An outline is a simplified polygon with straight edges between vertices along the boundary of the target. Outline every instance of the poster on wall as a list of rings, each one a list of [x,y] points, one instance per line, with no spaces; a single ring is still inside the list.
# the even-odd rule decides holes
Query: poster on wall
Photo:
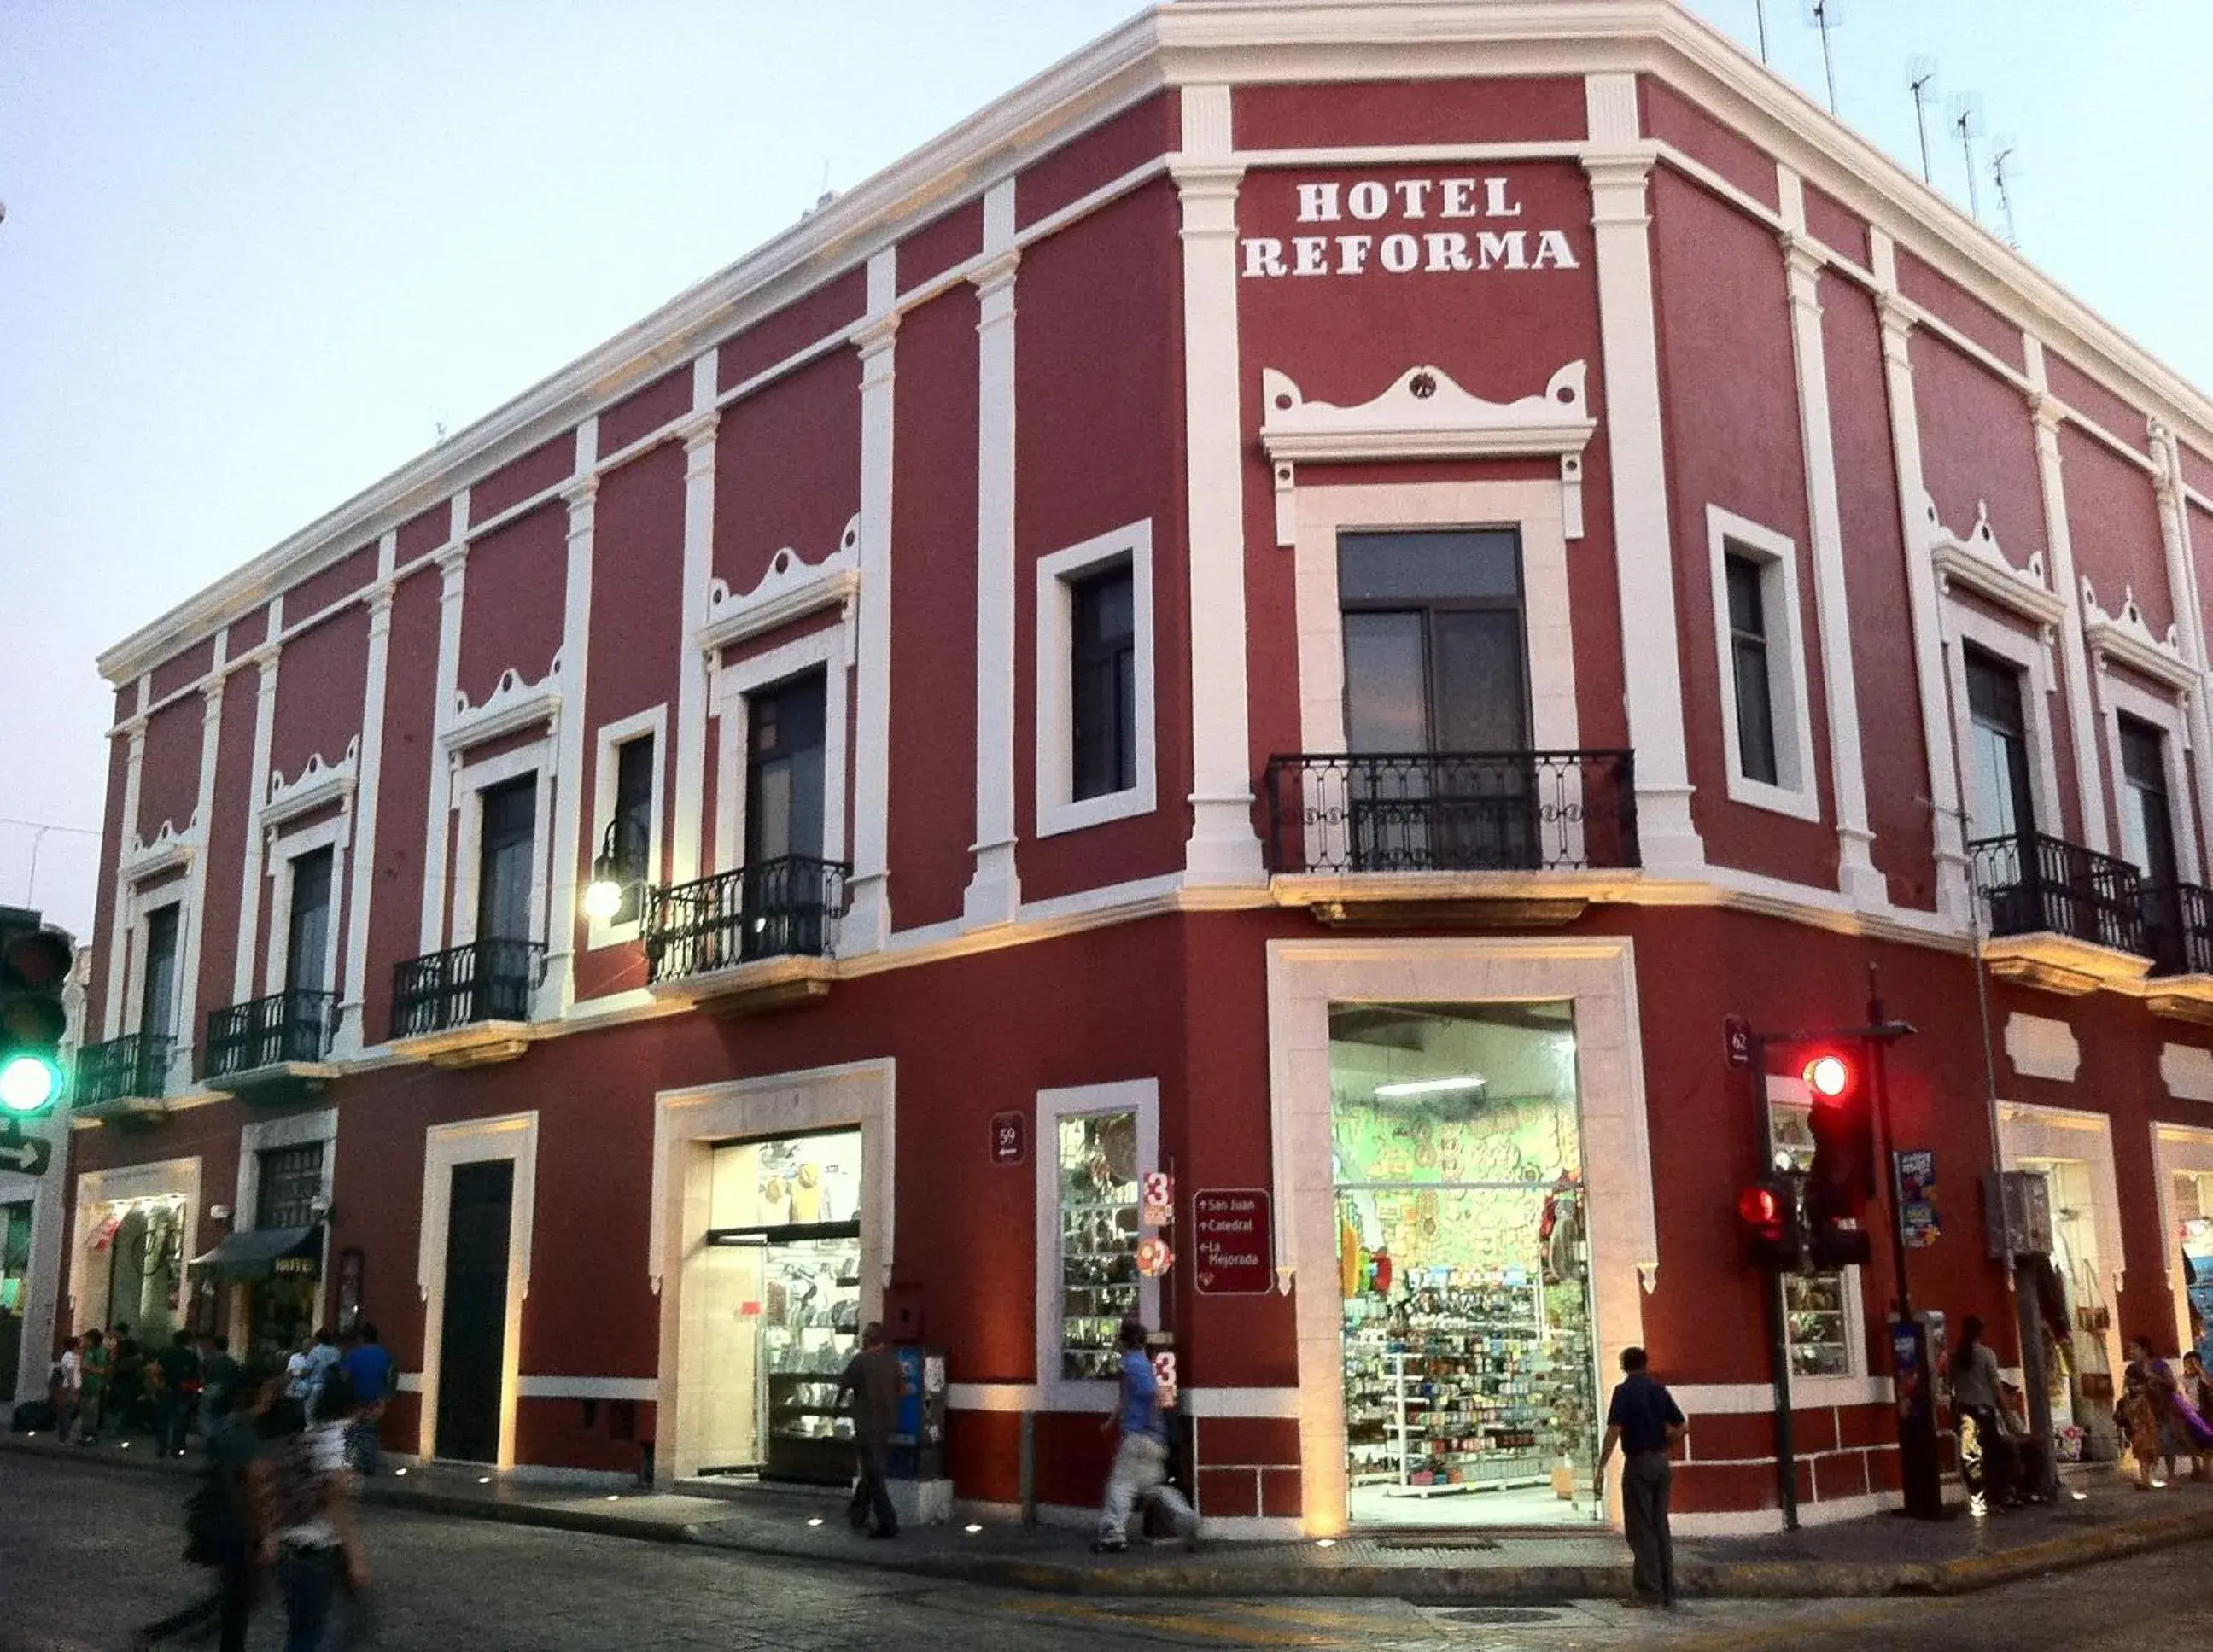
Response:
[[[1172,1178],[1165,1172],[1155,1171],[1145,1173],[1141,1181],[1141,1225],[1150,1229],[1172,1226],[1174,1216],[1174,1186]]]
[[[1942,1234],[1942,1222],[1933,1200],[1936,1179],[1935,1153],[1930,1149],[1898,1150],[1893,1156],[1899,1218],[1907,1247],[1917,1249],[1932,1247]]]
[[[1264,1189],[1199,1190],[1192,1198],[1193,1277],[1197,1289],[1204,1294],[1266,1294],[1275,1288],[1271,1195]]]

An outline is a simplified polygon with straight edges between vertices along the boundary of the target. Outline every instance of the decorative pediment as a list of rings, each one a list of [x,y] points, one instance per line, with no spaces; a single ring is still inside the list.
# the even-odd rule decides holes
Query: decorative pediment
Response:
[[[2195,686],[2198,676],[2182,654],[2176,625],[2170,624],[2163,638],[2154,637],[2134,597],[2132,585],[2125,584],[2124,604],[2118,614],[2108,614],[2098,602],[2089,577],[2081,579],[2085,641],[2092,653],[2186,695]]]
[[[120,856],[119,872],[123,881],[134,883],[149,881],[186,869],[201,845],[201,832],[197,814],[180,830],[170,820],[164,820],[149,843],[135,832]]]
[[[309,757],[298,775],[290,781],[272,770],[267,795],[259,812],[260,824],[267,829],[351,798],[357,783],[360,738],[357,735],[348,745],[344,757],[336,764],[326,764],[319,753]]]
[[[748,591],[734,593],[720,577],[710,581],[706,621],[695,634],[694,641],[704,652],[711,653],[829,607],[850,609],[860,588],[858,515],[848,520],[836,550],[817,563],[808,564],[789,546],[775,552],[759,582]]]
[[[1275,472],[1278,545],[1294,544],[1295,466],[1298,462],[1557,456],[1560,461],[1566,538],[1579,539],[1583,532],[1581,493],[1582,453],[1596,427],[1586,400],[1587,362],[1576,359],[1555,371],[1543,392],[1506,403],[1488,401],[1465,390],[1440,368],[1425,365],[1409,369],[1373,400],[1349,407],[1308,399],[1286,373],[1264,368],[1262,443]]]
[[[1975,524],[1963,538],[1944,526],[1932,497],[1923,494],[1923,509],[1927,549],[1942,586],[1956,583],[2042,627],[2056,625],[2065,612],[2063,599],[2049,587],[2042,552],[2033,554],[2024,567],[2015,567],[2004,554],[1989,522],[1987,502],[1979,500]]]
[[[545,676],[535,683],[526,682],[512,667],[503,673],[491,694],[481,705],[472,705],[465,691],[456,691],[450,716],[441,739],[449,751],[456,753],[466,747],[521,731],[557,717],[560,705],[559,685],[563,667],[563,655],[558,649]]]

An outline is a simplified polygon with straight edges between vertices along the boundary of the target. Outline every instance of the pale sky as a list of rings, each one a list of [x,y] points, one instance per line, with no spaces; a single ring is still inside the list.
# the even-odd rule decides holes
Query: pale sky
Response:
[[[111,700],[92,667],[96,653],[396,467],[448,429],[460,428],[795,221],[823,186],[849,186],[1128,15],[1128,0],[4,0],[0,15],[0,819],[99,827]],[[2213,314],[2201,300],[2213,107],[2196,81],[2213,55],[2213,6],[2189,0],[1833,0],[1843,116],[1917,170],[1906,64],[1918,52],[1938,59],[1940,96],[1976,92],[1986,132],[2018,142],[2015,211],[2023,252],[2094,308],[2200,384],[2213,385]],[[82,936],[90,930],[97,840],[57,830],[40,839],[31,891],[32,830],[0,824],[0,904],[34,901]],[[1774,66],[1821,97],[1821,52],[1801,0],[1765,0]],[[1942,102],[1932,116],[1938,185],[1964,202],[1965,166]],[[1756,0],[1696,0],[1693,8],[1753,47]],[[1984,174],[1984,221],[2002,222]]]

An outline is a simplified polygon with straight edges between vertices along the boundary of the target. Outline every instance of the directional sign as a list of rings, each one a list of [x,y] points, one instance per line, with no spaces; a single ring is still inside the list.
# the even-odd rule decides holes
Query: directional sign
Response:
[[[1275,1289],[1270,1193],[1263,1189],[1200,1190],[1194,1197],[1192,1211],[1196,1259],[1195,1282],[1199,1291],[1209,1294],[1265,1294]]]
[[[0,1135],[0,1172],[9,1172],[30,1176],[41,1176],[50,1166],[53,1144],[42,1138]]]

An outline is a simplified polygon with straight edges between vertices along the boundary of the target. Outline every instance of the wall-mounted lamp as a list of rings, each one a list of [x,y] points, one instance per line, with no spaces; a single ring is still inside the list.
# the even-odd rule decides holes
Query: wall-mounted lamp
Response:
[[[617,835],[620,822],[619,818],[609,821],[599,854],[594,858],[591,880],[582,895],[582,905],[588,917],[602,924],[614,918],[622,906],[624,892],[623,867],[617,846]]]
[[[231,1207],[226,1204],[216,1204],[209,1205],[207,1213],[210,1219],[216,1222],[227,1222],[230,1220],[232,1214]]]
[[[327,1192],[318,1192],[311,1196],[308,1202],[308,1207],[311,1214],[319,1221],[329,1220],[332,1211],[332,1203]]]

